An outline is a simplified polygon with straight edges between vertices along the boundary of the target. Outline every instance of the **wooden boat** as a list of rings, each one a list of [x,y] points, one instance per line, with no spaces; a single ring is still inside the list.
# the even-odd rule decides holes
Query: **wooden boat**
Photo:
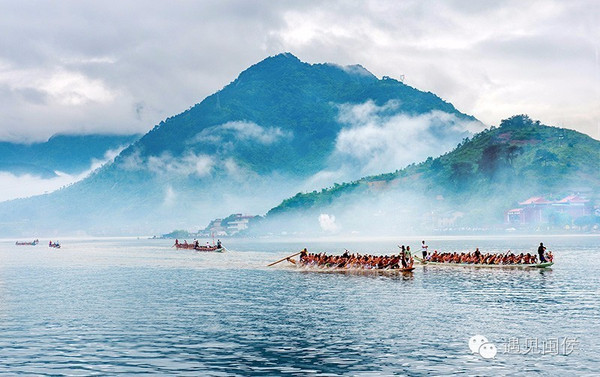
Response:
[[[204,252],[225,252],[226,250],[221,244],[211,245],[200,245],[196,242],[192,243],[187,243],[187,240],[183,243],[177,241],[173,246],[179,249],[186,249],[199,251]]]
[[[193,250],[203,252],[225,252],[226,250],[223,246],[217,245],[213,245],[215,246],[199,246],[192,248]]]
[[[510,268],[516,269],[535,268],[547,268],[551,267],[555,263],[551,262],[547,262],[535,264],[499,264],[463,263],[456,263],[434,262],[427,261],[417,256],[412,256],[423,265],[441,266],[448,267],[459,267],[482,268],[501,268],[505,269]]]
[[[405,273],[412,272],[415,268],[414,266],[403,268],[398,268],[394,269],[388,268],[381,269],[377,268],[353,268],[335,267],[313,266],[297,264],[295,266],[296,270],[301,271],[313,272],[326,273],[345,273],[360,274],[364,273],[369,274],[375,274],[379,273],[386,274],[392,274]]]
[[[173,246],[177,249],[194,249],[195,246],[194,243],[186,243],[188,242],[182,243],[178,243],[176,242]]]
[[[313,272],[338,273],[352,273],[356,274],[369,273],[378,273],[393,274],[404,273],[413,271],[416,268],[412,265],[402,268],[376,268],[354,267],[331,267],[323,265],[318,265],[308,264],[292,258],[301,254],[301,251],[290,256],[281,259],[268,265],[271,266],[284,261],[291,263],[297,270]]]
[[[14,244],[16,245],[23,246],[34,246],[38,244],[39,242],[39,240],[37,238],[36,240],[29,242],[18,241]]]

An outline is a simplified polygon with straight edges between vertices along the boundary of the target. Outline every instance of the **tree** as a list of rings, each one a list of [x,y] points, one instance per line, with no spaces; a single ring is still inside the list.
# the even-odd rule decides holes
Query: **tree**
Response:
[[[502,154],[502,146],[498,144],[493,144],[487,146],[483,151],[481,156],[478,162],[478,168],[479,172],[489,177],[492,177],[500,166]]]
[[[523,151],[521,147],[516,145],[510,145],[506,148],[505,153],[505,154],[508,164],[512,167],[514,166],[513,165],[515,158],[519,156],[522,152]]]
[[[537,149],[534,159],[534,161],[538,163],[543,166],[547,166],[552,163],[555,163],[559,161],[558,156],[554,153],[548,150],[543,149],[539,149],[538,151]]]
[[[473,171],[473,165],[468,162],[456,162],[451,164],[451,174],[450,179],[453,184],[455,189],[460,190],[464,189],[467,186],[469,178]]]

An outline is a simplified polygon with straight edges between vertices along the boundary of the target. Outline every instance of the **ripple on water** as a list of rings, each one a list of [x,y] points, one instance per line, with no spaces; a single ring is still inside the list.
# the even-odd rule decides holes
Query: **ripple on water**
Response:
[[[27,253],[9,244],[0,245],[0,373],[49,375],[164,374],[193,375],[421,375],[466,374],[470,375],[593,374],[600,368],[597,341],[600,337],[598,288],[600,280],[594,268],[598,247],[598,239],[558,240],[553,242],[557,263],[553,270],[498,270],[419,267],[411,274],[399,276],[372,274],[332,274],[301,272],[282,267],[267,269],[264,265],[298,249],[300,245],[263,243],[246,252],[242,243],[232,253],[214,254],[172,250],[166,241],[137,240],[66,243],[60,252],[35,249]],[[560,337],[577,337],[581,347],[570,355],[510,354],[502,352],[509,338],[546,340]],[[499,352],[495,360],[486,360],[468,351],[467,338],[481,333],[497,344]],[[503,250],[513,246],[506,240],[477,240],[479,248]],[[430,241],[439,249],[461,248],[455,241]],[[336,244],[319,244],[319,250],[339,251]],[[377,245],[379,250],[393,249],[393,243]],[[354,249],[366,248],[363,244],[345,246]]]

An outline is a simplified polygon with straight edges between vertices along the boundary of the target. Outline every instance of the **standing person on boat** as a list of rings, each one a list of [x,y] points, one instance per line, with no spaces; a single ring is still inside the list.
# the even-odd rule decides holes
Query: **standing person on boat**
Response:
[[[401,261],[402,268],[407,268],[407,259],[404,247],[404,244],[402,247],[401,255],[400,253]]]
[[[218,249],[222,248],[222,245],[220,240],[218,238],[217,243],[217,247]]]
[[[540,260],[540,263],[545,263],[546,261],[545,257],[544,256],[546,248],[547,247],[544,247],[543,243],[540,243],[540,245],[538,248],[538,252]]]
[[[424,239],[422,242],[421,249],[423,261],[427,259],[428,250],[428,246],[426,245]]]

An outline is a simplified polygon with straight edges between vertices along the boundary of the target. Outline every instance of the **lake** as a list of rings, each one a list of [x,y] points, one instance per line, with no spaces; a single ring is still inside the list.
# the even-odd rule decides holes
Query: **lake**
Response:
[[[16,246],[13,239],[0,242],[0,374],[60,375],[169,374],[197,376],[266,375],[542,375],[596,375],[600,369],[600,274],[597,267],[600,254],[600,236],[541,237],[466,237],[426,238],[431,251],[473,251],[477,246],[484,252],[534,252],[542,240],[554,254],[555,265],[549,270],[511,270],[455,268],[418,265],[413,273],[392,275],[373,273],[352,274],[303,272],[290,267],[288,262],[267,269],[266,264],[306,247],[312,252],[342,253],[346,247],[352,251],[392,254],[402,242],[417,251],[421,240],[414,238],[361,241],[316,241],[222,240],[230,252],[222,254],[173,249],[171,240],[127,239],[61,239],[62,249],[49,249],[46,239],[36,246]],[[483,335],[497,348],[496,356],[488,359],[469,350],[469,338]]]

